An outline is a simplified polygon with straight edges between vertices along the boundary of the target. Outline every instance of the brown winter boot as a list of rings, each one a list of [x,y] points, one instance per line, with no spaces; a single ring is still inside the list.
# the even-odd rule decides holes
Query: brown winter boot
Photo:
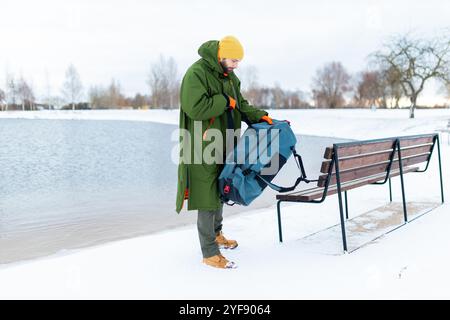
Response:
[[[208,258],[203,258],[203,263],[204,263],[210,266],[218,268],[229,269],[236,268],[237,266],[234,262],[230,261],[227,260],[223,255],[219,254]]]
[[[233,249],[237,247],[238,245],[237,241],[233,240],[229,240],[225,238],[221,230],[219,234],[220,235],[217,235],[215,240],[218,245],[220,249]]]

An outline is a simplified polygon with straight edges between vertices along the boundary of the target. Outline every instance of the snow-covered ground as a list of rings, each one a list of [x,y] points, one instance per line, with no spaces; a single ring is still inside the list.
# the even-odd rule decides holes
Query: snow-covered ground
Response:
[[[331,231],[325,229],[339,222],[337,196],[331,196],[322,204],[283,204],[284,244],[277,243],[276,206],[224,218],[224,234],[239,241],[239,247],[231,252],[225,251],[224,255],[237,263],[239,267],[233,270],[220,270],[207,267],[202,264],[196,228],[192,226],[74,251],[60,253],[45,258],[0,266],[0,298],[85,298],[192,299],[364,299],[368,298],[383,299],[399,298],[450,299],[450,237],[448,231],[450,224],[450,206],[446,204],[349,254],[342,254],[340,239]],[[409,119],[406,110],[272,110],[270,114],[275,118],[290,120],[296,133],[359,139],[383,138],[389,136],[428,133],[445,128],[450,117],[450,110],[417,110],[415,119]],[[177,124],[179,111],[146,111],[116,111],[5,113],[0,112],[0,117],[11,117],[124,120],[155,121]],[[436,155],[433,155],[432,163],[426,174],[409,174],[405,176],[407,200],[418,202],[439,202],[440,196]],[[388,186],[366,186],[349,192],[349,208],[351,217],[384,205],[388,202]],[[442,151],[445,191],[450,180],[448,137],[442,133]],[[394,178],[393,187],[395,204],[401,200],[398,178]],[[305,237],[318,231],[320,236]]]

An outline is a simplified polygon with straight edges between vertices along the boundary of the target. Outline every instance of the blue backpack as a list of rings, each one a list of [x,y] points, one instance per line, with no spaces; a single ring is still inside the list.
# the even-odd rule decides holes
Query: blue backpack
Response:
[[[272,126],[265,122],[256,123],[252,124],[246,121],[249,126],[240,139],[234,149],[234,153],[228,155],[224,166],[218,179],[221,200],[228,205],[240,204],[246,206],[259,196],[267,186],[279,192],[286,192],[294,190],[301,181],[309,182],[306,177],[301,157],[296,153],[295,148],[297,140],[292,130],[288,121],[273,120]],[[301,175],[291,187],[283,187],[270,183],[276,175],[290,157],[293,154],[301,173]]]

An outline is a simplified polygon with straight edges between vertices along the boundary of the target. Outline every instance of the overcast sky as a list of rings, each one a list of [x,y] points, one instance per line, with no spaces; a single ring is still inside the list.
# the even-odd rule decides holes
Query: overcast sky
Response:
[[[245,56],[241,66],[256,66],[261,84],[272,85],[276,82],[286,89],[310,90],[311,80],[317,68],[330,61],[341,61],[350,72],[358,72],[366,66],[368,54],[380,48],[381,44],[392,35],[411,31],[420,35],[430,36],[450,26],[450,0],[398,1],[319,1],[252,1],[236,0],[220,1],[192,0],[188,1],[114,0],[38,0],[0,0],[0,89],[5,87],[4,78],[6,71],[23,76],[31,82],[38,96],[44,94],[47,72],[53,96],[59,93],[67,66],[72,63],[77,67],[85,89],[92,85],[107,85],[113,78],[119,81],[125,93],[131,95],[137,92],[148,93],[146,78],[152,62],[156,61],[160,54],[175,57],[180,75],[198,58],[197,49],[204,42],[231,34],[239,38],[244,47]]]

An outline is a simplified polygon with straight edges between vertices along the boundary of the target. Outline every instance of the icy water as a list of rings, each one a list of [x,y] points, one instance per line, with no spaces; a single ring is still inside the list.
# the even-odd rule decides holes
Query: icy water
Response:
[[[175,143],[171,141],[171,135],[176,126],[149,122],[121,121],[0,119],[0,263],[7,263],[47,255],[53,253],[164,230],[195,222],[195,212],[177,215],[174,210],[177,176],[176,166],[171,160],[171,153]],[[299,136],[297,150],[303,156],[308,177],[314,178],[318,173],[325,146],[344,141],[331,138],[308,136]],[[268,190],[249,207],[234,206],[225,209],[226,215],[274,205],[275,201],[275,192]],[[273,182],[285,185],[291,185],[299,174],[292,157]]]

